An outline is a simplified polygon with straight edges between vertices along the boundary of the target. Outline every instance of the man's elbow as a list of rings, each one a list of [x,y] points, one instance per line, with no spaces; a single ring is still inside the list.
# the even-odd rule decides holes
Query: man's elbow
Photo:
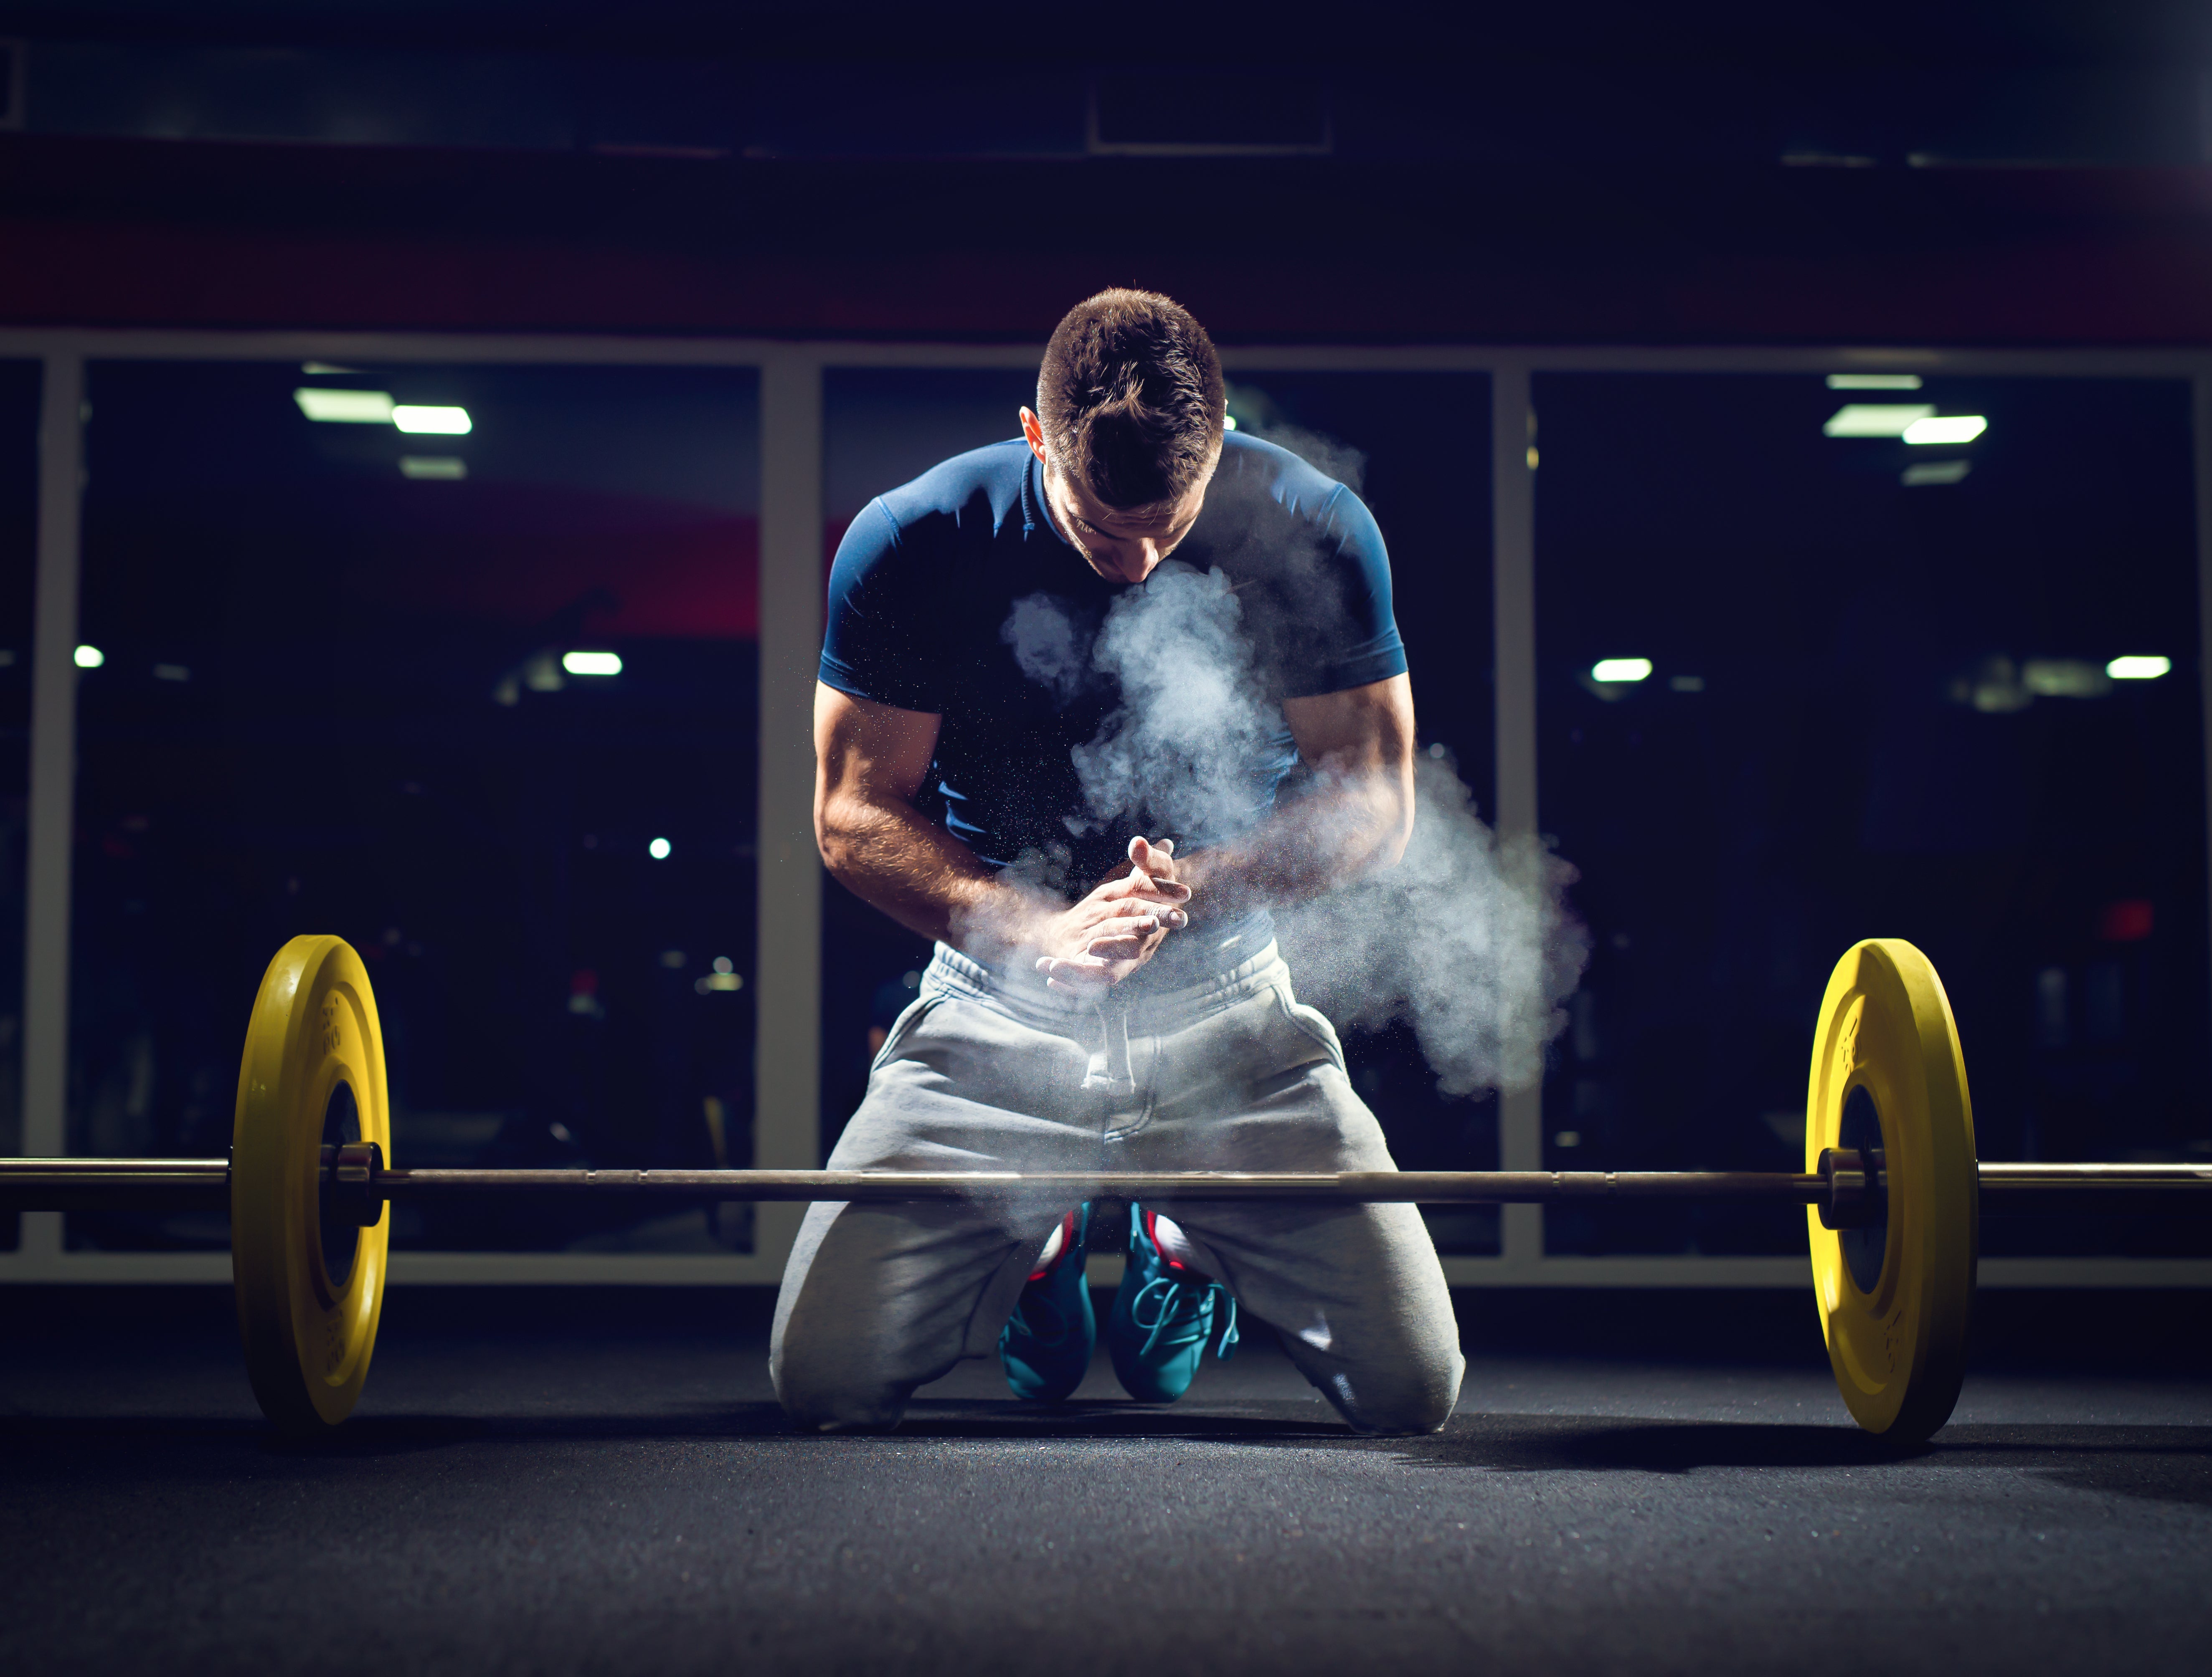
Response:
[[[1377,871],[1395,867],[1403,859],[1413,831],[1416,805],[1409,787],[1401,794],[1389,799],[1382,812],[1383,831],[1371,859],[1370,866]]]
[[[826,871],[842,884],[856,871],[862,846],[860,823],[853,819],[854,811],[844,806],[843,800],[817,801],[814,816],[814,825],[817,850]]]

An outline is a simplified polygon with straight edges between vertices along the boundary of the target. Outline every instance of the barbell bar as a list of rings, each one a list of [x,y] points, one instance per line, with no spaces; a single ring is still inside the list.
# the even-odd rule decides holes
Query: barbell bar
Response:
[[[324,1148],[316,1184],[325,1206],[362,1227],[374,1224],[386,1203],[419,1203],[498,1194],[623,1196],[678,1203],[803,1201],[893,1203],[1019,1195],[1079,1200],[1267,1200],[1296,1203],[1551,1204],[1634,1200],[1768,1201],[1821,1207],[1832,1228],[1880,1220],[1866,1212],[1887,1197],[1887,1172],[1869,1170],[1860,1150],[1825,1148],[1817,1171],[1418,1171],[1321,1173],[1170,1172],[1152,1173],[918,1172],[720,1169],[414,1169],[386,1166],[375,1143]],[[231,1161],[216,1159],[0,1159],[0,1211],[216,1211],[228,1206]],[[2212,1165],[1977,1162],[1977,1185],[1984,1212],[2078,1207],[2088,1198],[2118,1209],[2153,1212],[2211,1209]]]
[[[230,1157],[222,1159],[0,1159],[0,1211],[228,1209],[241,1335],[257,1401],[277,1425],[306,1430],[337,1425],[356,1403],[374,1344],[388,1258],[389,1205],[493,1194],[620,1196],[652,1201],[904,1201],[1018,1199],[1057,1207],[1083,1200],[1471,1204],[1714,1200],[1798,1205],[1807,1209],[1816,1301],[1841,1396],[1859,1425],[1900,1443],[1924,1438],[1948,1419],[1961,1382],[1982,1211],[2083,1209],[2201,1212],[2212,1206],[2212,1164],[1982,1164],[1974,1155],[1971,1105],[1954,1021],[1934,966],[1909,942],[1872,939],[1849,950],[1832,973],[1817,1022],[1808,1098],[1805,1172],[1516,1171],[1305,1173],[1098,1173],[418,1169],[393,1165],[380,1028],[365,966],[340,938],[294,938],[264,974],[246,1035]]]

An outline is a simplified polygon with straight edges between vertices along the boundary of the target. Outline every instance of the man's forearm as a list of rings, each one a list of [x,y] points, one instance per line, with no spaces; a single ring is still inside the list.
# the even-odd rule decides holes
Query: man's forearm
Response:
[[[1388,770],[1350,775],[1322,775],[1309,793],[1279,808],[1255,829],[1225,845],[1195,852],[1182,875],[1194,887],[1193,916],[1200,921],[1224,921],[1255,910],[1304,902],[1375,869],[1393,866],[1403,853],[1413,820],[1410,788]]]
[[[845,799],[829,806],[817,820],[817,834],[825,866],[840,884],[908,929],[922,936],[957,945],[979,936],[1012,949],[1034,940],[1034,926],[1060,904],[1002,880],[958,839],[902,801]]]

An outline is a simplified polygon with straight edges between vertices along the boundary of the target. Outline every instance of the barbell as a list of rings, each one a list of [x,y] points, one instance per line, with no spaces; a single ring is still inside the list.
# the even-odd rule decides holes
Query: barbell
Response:
[[[337,1425],[357,1402],[374,1345],[387,1269],[390,1204],[489,1193],[581,1194],[685,1201],[896,1201],[1013,1197],[1057,1206],[1091,1199],[1199,1201],[1551,1203],[1662,1199],[1753,1200],[1806,1207],[1816,1302],[1838,1391],[1861,1427],[1900,1443],[1924,1439],[1950,1416],[1963,1375],[1981,1208],[2212,1209],[2212,1166],[1979,1163],[1976,1157],[1968,1088],[1954,1021],[1936,969],[1903,939],[1869,939],[1849,950],[1832,974],[1816,1023],[1807,1109],[1805,1171],[1543,1171],[1296,1173],[1091,1173],[410,1169],[392,1164],[384,1052],[373,992],[360,956],[339,937],[294,938],[265,972],[249,1024],[228,1159],[0,1159],[0,1211],[228,1209],[231,1221],[234,1293],[249,1375],[259,1406],[277,1425],[306,1431]]]

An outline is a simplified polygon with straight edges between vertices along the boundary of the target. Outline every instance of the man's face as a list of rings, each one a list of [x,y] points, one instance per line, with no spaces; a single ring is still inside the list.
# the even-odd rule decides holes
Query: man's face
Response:
[[[1047,450],[1040,422],[1026,406],[1020,411],[1024,436],[1043,466],[1045,493],[1054,518],[1062,533],[1103,579],[1119,583],[1140,583],[1186,538],[1197,520],[1219,454],[1183,497],[1172,507],[1127,510],[1112,507],[1099,501],[1074,475],[1061,470]]]

